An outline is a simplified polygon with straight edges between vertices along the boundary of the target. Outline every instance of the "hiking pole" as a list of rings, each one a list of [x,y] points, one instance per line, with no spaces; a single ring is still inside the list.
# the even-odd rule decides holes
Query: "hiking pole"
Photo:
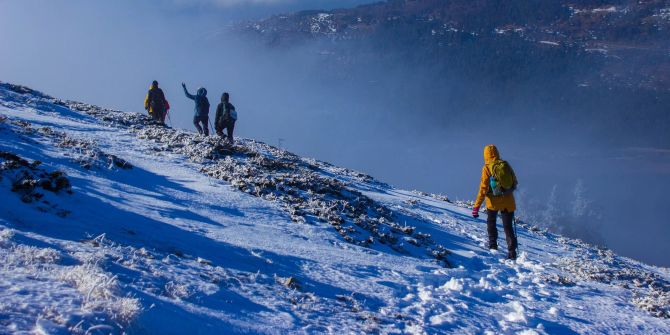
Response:
[[[519,240],[517,232],[517,223],[515,218],[513,221],[514,231],[516,243],[516,248],[517,256],[520,254],[519,249]]]
[[[208,124],[210,129],[210,133],[213,135],[215,134],[214,129],[211,122],[211,119],[208,114]]]
[[[167,115],[170,127],[171,128],[172,128],[172,124],[169,109],[167,113],[166,113]]]

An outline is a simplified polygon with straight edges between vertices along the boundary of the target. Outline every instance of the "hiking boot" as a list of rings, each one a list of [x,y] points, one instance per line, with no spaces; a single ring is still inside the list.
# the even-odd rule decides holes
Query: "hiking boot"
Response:
[[[498,250],[498,248],[497,243],[492,243],[490,242],[486,244],[486,247],[490,250]]]
[[[516,252],[517,251],[511,251],[513,252],[509,252],[507,258],[509,260],[516,260],[517,257]]]

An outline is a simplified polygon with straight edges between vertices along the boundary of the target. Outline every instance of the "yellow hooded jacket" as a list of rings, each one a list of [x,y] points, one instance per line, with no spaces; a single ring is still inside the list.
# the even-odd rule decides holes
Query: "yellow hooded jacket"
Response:
[[[153,114],[152,108],[149,101],[150,95],[150,93],[147,93],[147,94],[144,101],[144,108],[149,112],[147,113]],[[168,110],[170,109],[169,102],[165,99],[164,99],[166,110]],[[152,88],[154,88],[153,84],[149,86],[149,90],[150,92]]]
[[[151,114],[152,112],[151,107],[149,103],[149,94],[148,92],[145,98],[144,103],[145,110],[146,110]],[[150,91],[153,87],[153,85],[150,85],[149,89]]]
[[[494,161],[500,159],[500,156],[497,149],[494,145],[487,145],[484,149],[484,158],[485,164],[482,170],[480,185],[478,194],[475,203],[475,208],[479,208],[486,197],[486,207],[490,210],[500,211],[507,210],[508,212],[512,212],[516,210],[516,206],[514,197],[512,193],[505,194],[500,196],[493,196],[489,194],[488,195],[490,186],[489,181],[492,173],[489,170],[488,165]],[[516,177],[514,174],[514,185],[518,184]]]

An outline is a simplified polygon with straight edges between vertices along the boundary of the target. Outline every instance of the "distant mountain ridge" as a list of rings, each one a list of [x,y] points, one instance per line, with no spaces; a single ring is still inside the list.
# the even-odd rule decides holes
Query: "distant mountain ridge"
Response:
[[[525,54],[529,59],[542,58],[547,62],[583,62],[598,69],[596,75],[579,78],[582,86],[602,82],[608,85],[670,91],[670,5],[665,1],[602,0],[572,1],[437,0],[391,0],[353,8],[328,11],[308,11],[276,16],[260,21],[246,24],[241,30],[259,35],[272,45],[290,46],[309,40],[326,40],[335,42],[368,40],[380,54],[410,49],[414,52],[434,56],[430,61],[437,62],[443,61],[452,63],[461,57],[479,55],[472,64],[479,62],[494,68],[509,66],[504,60],[520,53]],[[497,54],[496,60],[485,56],[490,52]]]
[[[367,101],[374,107],[357,113],[398,124],[445,129],[473,124],[492,123],[491,127],[518,129],[529,136],[555,131],[551,124],[563,125],[582,136],[601,139],[603,144],[616,146],[645,145],[670,146],[670,139],[667,135],[670,119],[667,107],[670,103],[670,5],[663,1],[633,1],[613,0],[573,2],[565,0],[554,1],[450,0],[393,0],[353,8],[328,11],[307,11],[275,16],[237,26],[238,34],[270,50],[298,50],[301,55],[312,54],[317,60],[313,75],[353,101]],[[411,117],[402,118],[406,110],[412,110]],[[626,137],[611,136],[615,133],[626,133]]]

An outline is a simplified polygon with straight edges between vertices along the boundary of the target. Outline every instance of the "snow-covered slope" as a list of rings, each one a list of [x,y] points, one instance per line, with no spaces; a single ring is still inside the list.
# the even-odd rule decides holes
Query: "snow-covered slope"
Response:
[[[0,333],[20,332],[93,334],[116,333],[143,334],[326,333],[450,333],[531,334],[670,333],[670,274],[668,269],[649,266],[579,242],[560,237],[519,222],[520,258],[514,263],[484,249],[485,222],[471,218],[465,204],[452,203],[446,197],[396,189],[361,173],[303,158],[253,140],[240,140],[233,147],[218,139],[154,125],[145,116],[55,99],[24,87],[0,84]]]

